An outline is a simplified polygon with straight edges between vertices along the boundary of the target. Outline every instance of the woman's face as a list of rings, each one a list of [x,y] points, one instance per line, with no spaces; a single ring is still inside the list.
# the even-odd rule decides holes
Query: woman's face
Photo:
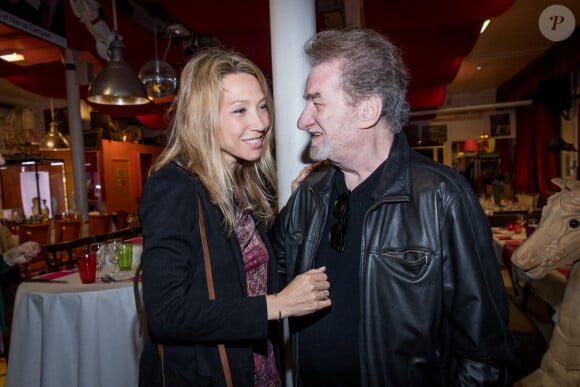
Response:
[[[223,92],[221,98],[219,112],[219,136],[222,155],[232,170],[238,160],[255,161],[261,156],[264,135],[270,124],[269,108],[266,97],[258,81],[254,76],[242,73],[224,75],[223,81]]]

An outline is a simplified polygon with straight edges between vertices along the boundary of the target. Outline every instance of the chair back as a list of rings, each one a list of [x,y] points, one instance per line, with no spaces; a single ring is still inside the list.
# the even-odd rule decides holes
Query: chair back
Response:
[[[36,241],[40,246],[50,243],[50,223],[44,223],[42,224],[21,224],[19,227],[19,245],[27,241]],[[44,255],[44,252],[41,251],[37,256],[33,258],[25,264],[20,265],[21,275],[24,278],[28,278],[48,272],[48,269]]]
[[[142,274],[141,263],[139,263],[136,268],[135,274],[133,278],[133,286],[135,302],[139,327],[139,336],[144,338],[148,338],[148,323],[146,313],[144,308],[142,295],[140,291],[139,283]]]
[[[88,250],[94,241],[92,236],[82,238],[64,242],[44,245],[43,250],[46,261],[46,265],[49,271],[53,272],[72,269],[77,266],[77,254],[82,250]]]

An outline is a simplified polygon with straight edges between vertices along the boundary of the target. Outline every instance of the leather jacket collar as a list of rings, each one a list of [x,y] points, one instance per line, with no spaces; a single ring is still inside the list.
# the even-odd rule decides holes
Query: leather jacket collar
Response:
[[[392,202],[405,201],[410,201],[412,195],[410,172],[410,158],[409,146],[406,138],[403,132],[395,135],[389,156],[386,161],[382,166],[383,169],[381,173],[380,183],[372,194],[373,198]],[[332,184],[336,173],[340,173],[336,167],[330,166],[327,168],[322,168],[323,173],[312,173],[311,185],[313,192],[317,192],[320,196],[324,196],[328,191],[332,189]]]

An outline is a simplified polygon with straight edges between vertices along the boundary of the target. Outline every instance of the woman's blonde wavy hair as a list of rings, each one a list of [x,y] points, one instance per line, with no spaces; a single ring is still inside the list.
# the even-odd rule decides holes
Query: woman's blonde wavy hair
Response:
[[[224,228],[229,236],[233,232],[238,221],[236,214],[236,204],[239,208],[251,211],[258,220],[270,226],[273,220],[276,206],[276,176],[273,152],[274,124],[275,120],[272,96],[266,78],[255,64],[240,54],[219,48],[209,48],[199,52],[187,63],[182,72],[178,94],[171,107],[171,122],[166,146],[152,167],[151,172],[158,170],[165,164],[174,161],[193,174],[197,175],[207,192],[211,202],[219,208],[224,216]],[[260,158],[254,161],[239,160],[233,172],[229,169],[222,156],[219,137],[219,110],[223,89],[223,76],[236,73],[244,73],[253,76],[257,79],[266,98],[270,120],[270,124],[264,135],[263,146]]]

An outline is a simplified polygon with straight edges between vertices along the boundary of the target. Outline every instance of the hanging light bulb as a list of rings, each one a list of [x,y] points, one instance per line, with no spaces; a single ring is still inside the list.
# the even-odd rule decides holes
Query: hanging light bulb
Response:
[[[144,64],[140,70],[139,77],[145,86],[149,97],[160,98],[174,93],[177,83],[177,78],[175,70],[166,62],[156,59]]]
[[[139,105],[146,104],[150,102],[147,96],[147,92],[143,84],[123,58],[124,45],[118,36],[115,0],[113,2],[114,38],[109,47],[111,59],[104,65],[102,70],[97,76],[89,89],[87,100],[94,103],[109,105]]]
[[[49,131],[43,138],[38,149],[46,151],[66,150],[71,149],[68,140],[62,135],[58,129],[58,124],[55,120],[54,111],[53,101],[51,98],[50,102],[51,114],[51,121],[49,124]]]
[[[155,24],[154,33],[155,59],[144,64],[139,71],[139,77],[145,86],[147,91],[147,95],[151,98],[160,98],[174,93],[177,86],[177,77],[175,69],[173,67],[163,60],[158,60],[157,43],[157,28]],[[171,42],[171,35],[170,35],[167,49],[164,58],[165,58]]]

